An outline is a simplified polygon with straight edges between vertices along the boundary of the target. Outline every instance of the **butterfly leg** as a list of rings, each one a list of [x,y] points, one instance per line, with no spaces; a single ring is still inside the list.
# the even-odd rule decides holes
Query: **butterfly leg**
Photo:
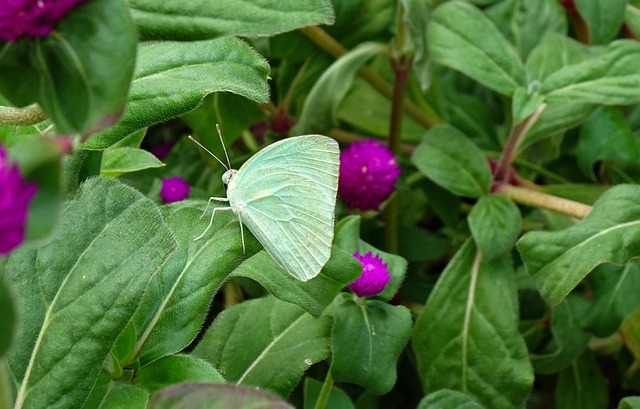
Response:
[[[243,224],[240,218],[239,217],[239,221],[241,233],[241,237],[243,252],[244,255],[246,251],[245,247],[244,234],[243,228]]]
[[[222,211],[231,210],[231,207],[217,207],[213,209],[209,224],[203,233],[195,238],[194,237],[194,241],[196,241],[203,237],[211,227],[213,223],[214,216],[216,211]],[[205,214],[212,200],[213,201],[228,201],[228,199],[227,198],[223,198],[211,197],[209,200],[205,209]]]
[[[228,202],[228,200],[227,198],[215,197],[210,197],[204,210],[201,216],[199,217],[202,218],[206,213],[206,212],[211,204],[212,201],[217,201]]]

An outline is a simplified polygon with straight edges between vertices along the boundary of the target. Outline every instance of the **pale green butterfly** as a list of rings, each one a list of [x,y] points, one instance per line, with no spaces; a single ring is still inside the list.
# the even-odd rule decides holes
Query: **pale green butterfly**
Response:
[[[211,197],[208,202],[207,209],[213,200],[229,202],[229,207],[214,208],[208,227],[196,240],[200,239],[211,228],[216,210],[232,210],[239,218],[244,252],[244,234],[242,224],[246,225],[274,260],[290,274],[302,281],[307,281],[317,276],[330,257],[334,231],[335,216],[334,212],[337,192],[339,167],[339,149],[336,140],[320,135],[304,135],[285,139],[270,145],[255,154],[241,166],[239,170],[232,169],[223,143],[224,151],[229,167],[189,135],[192,140],[218,160],[228,170],[222,175],[222,180],[227,189],[227,198]],[[221,129],[217,126],[219,136],[222,142]]]

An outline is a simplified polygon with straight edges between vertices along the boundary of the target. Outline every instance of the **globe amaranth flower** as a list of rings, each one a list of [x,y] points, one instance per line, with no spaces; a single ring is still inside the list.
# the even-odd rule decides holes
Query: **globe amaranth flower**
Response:
[[[72,9],[78,4],[87,0],[0,0],[0,40],[15,41],[23,36],[34,37],[43,37],[48,35],[53,29],[56,22],[61,19]]]
[[[22,177],[17,164],[9,164],[7,154],[1,144],[0,146],[0,255],[5,255],[9,253],[19,245],[24,240],[25,228],[28,212],[29,204],[38,188],[35,184],[27,184]]]
[[[378,210],[380,205],[385,201],[394,190],[394,185],[400,174],[400,168],[393,153],[380,141],[372,140],[361,140],[353,143],[342,151],[340,157],[340,174],[338,191],[341,197],[350,209],[371,210]]]
[[[363,255],[358,252],[356,252],[353,256],[361,262],[363,266],[362,272],[359,278],[347,286],[360,297],[379,295],[383,290],[391,278],[391,274],[388,273],[387,266],[380,257],[369,252]]]
[[[162,180],[162,185],[160,193],[160,197],[164,203],[171,203],[183,200],[187,198],[191,189],[185,180],[178,176],[173,177],[167,178]]]

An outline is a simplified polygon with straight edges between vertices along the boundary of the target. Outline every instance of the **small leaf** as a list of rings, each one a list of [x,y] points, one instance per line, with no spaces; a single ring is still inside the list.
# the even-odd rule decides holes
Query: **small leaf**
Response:
[[[298,306],[280,301],[272,296],[243,302],[223,311],[215,320],[193,352],[194,355],[205,359],[215,366],[227,380],[239,384],[255,386],[269,390],[281,396],[288,396],[306,370],[312,365],[327,358],[329,354],[327,333],[328,327],[324,322],[315,319]]]
[[[608,401],[608,382],[600,371],[598,364],[592,352],[587,349],[572,365],[560,373],[556,387],[556,408],[564,408],[599,409],[607,407]]]
[[[471,397],[459,391],[446,389],[442,389],[435,392],[430,393],[423,398],[416,409],[452,408],[459,409],[484,409],[485,407],[478,403]]]
[[[235,385],[196,383],[185,383],[167,388],[153,395],[147,407],[149,409],[179,409],[183,408],[196,409],[254,409],[258,408],[281,409],[295,409],[291,405],[266,392],[252,388]]]
[[[132,76],[136,52],[136,40],[134,27],[123,0],[94,0],[77,6],[56,25],[56,29],[44,39],[19,41],[14,43],[0,42],[3,52],[0,58],[0,92],[15,105],[22,106],[37,102],[56,126],[57,133],[68,134],[100,129],[116,122],[123,110]]]
[[[131,409],[145,409],[150,395],[142,389],[128,384],[119,383],[115,383],[105,398],[100,403],[99,409],[120,409],[124,408]]]
[[[481,197],[473,207],[468,218],[468,222],[475,241],[482,253],[485,259],[491,260],[499,256],[507,254],[513,248],[520,233],[522,219],[518,207],[509,199],[505,195],[495,194]]]
[[[25,246],[12,254],[5,266],[6,278],[12,283],[16,293],[17,308],[21,313],[21,321],[27,324],[19,326],[14,349],[9,354],[9,366],[17,383],[16,408],[48,408],[54,405],[78,408],[96,390],[106,393],[106,388],[102,389],[109,381],[102,369],[118,335],[122,332],[138,307],[151,279],[166,261],[168,256],[175,249],[175,242],[155,205],[137,191],[113,179],[94,178],[84,184],[76,198],[67,205],[54,236],[40,248]]]
[[[293,136],[312,133],[325,133],[336,125],[336,117],[339,106],[351,87],[357,72],[363,64],[377,54],[384,52],[385,47],[377,43],[363,43],[338,59],[327,69],[323,73],[311,90],[305,100],[303,108],[297,123],[291,132]]]
[[[524,341],[518,330],[517,292],[511,261],[508,257],[498,258],[490,262],[484,261],[470,239],[463,246],[448,264],[430,295],[423,312],[416,323],[413,338],[413,349],[417,357],[419,374],[425,390],[433,392],[443,389],[450,389],[462,391],[488,408],[497,409],[523,408],[533,382],[533,373]]]
[[[640,397],[635,396],[637,397],[626,397],[620,401],[620,403],[618,407],[618,409],[640,409]]]
[[[617,36],[621,28],[625,15],[625,11],[628,0],[575,0],[575,5],[578,12],[588,27],[589,35],[589,43],[594,44],[606,44]]]
[[[352,295],[343,292],[327,311],[334,321],[331,338],[332,350],[332,360],[331,371],[335,381],[356,383],[375,395],[382,395],[388,393],[396,383],[396,368],[399,357],[411,335],[412,320],[410,311],[405,306],[393,306],[381,301],[363,298],[355,300]]]
[[[531,232],[523,236],[517,244],[527,271],[532,277],[543,298],[551,305],[557,305],[595,267],[606,262],[624,264],[640,254],[640,186],[632,185],[619,185],[612,188],[598,199],[589,215],[581,222],[565,230],[554,232]]]
[[[312,378],[307,377],[304,382],[304,409],[314,409],[321,392],[323,385],[324,384]],[[347,393],[341,389],[333,386],[326,404],[326,408],[337,409],[355,409],[355,407]]]
[[[119,148],[107,149],[103,152],[101,171],[102,176],[116,177],[122,174],[147,169],[158,168],[165,165],[148,151],[141,149],[126,147]]]
[[[179,116],[196,108],[207,94],[222,91],[235,93],[258,102],[265,102],[268,98],[269,93],[266,80],[269,72],[269,65],[255,50],[240,40],[233,38],[221,38],[213,40],[188,42],[158,42],[142,43],[139,48],[138,59],[128,103],[124,117],[116,126],[91,136],[84,147],[88,149],[100,149],[108,147],[132,133],[149,126]]]
[[[162,358],[140,368],[137,372],[132,384],[152,393],[174,384],[186,382],[201,382],[224,383],[225,381],[221,374],[207,362],[201,359],[192,356],[184,355],[172,355]]]
[[[179,0],[167,0],[160,2],[152,0],[129,0],[129,6],[133,17],[144,39],[196,40],[230,35],[248,37],[269,36],[306,26],[317,25],[331,25],[334,21],[332,3],[328,0],[255,0],[248,2],[230,0],[202,1],[193,0],[186,2]]]
[[[544,102],[544,97],[536,92],[530,92],[523,88],[517,88],[513,96],[512,105],[512,109],[513,123],[517,125],[521,123],[536,111]]]
[[[479,10],[471,4],[461,1],[449,1],[437,8],[433,14],[432,20],[428,28],[429,51],[434,61],[459,71],[500,94],[510,96],[518,87],[526,85],[524,65],[515,49],[503,36],[495,25]]]
[[[448,125],[441,125],[430,129],[425,135],[423,141],[415,150],[412,157],[412,161],[421,172],[440,186],[460,196],[479,197],[485,194],[489,191],[491,176],[489,165],[482,151],[463,134],[456,129]]]

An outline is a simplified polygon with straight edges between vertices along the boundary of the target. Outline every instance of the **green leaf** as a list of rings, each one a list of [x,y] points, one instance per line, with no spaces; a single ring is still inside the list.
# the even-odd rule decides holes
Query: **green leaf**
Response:
[[[589,43],[594,44],[605,44],[617,37],[622,25],[628,0],[575,0],[576,9],[588,27],[589,35]]]
[[[593,290],[593,301],[586,313],[583,320],[587,329],[599,338],[605,338],[615,333],[619,328],[623,320],[640,307],[640,294],[637,290],[640,286],[640,266],[636,263],[630,263],[621,267],[610,264],[605,264],[598,267],[589,275],[588,280],[589,285]]]
[[[416,147],[411,160],[421,172],[440,186],[460,196],[479,197],[489,192],[491,177],[489,165],[482,151],[463,134],[456,129],[448,125],[440,125],[430,129],[425,135],[422,143]]]
[[[6,273],[2,267],[2,260],[0,260],[0,286],[0,314],[3,318],[0,322],[0,360],[3,358],[9,349],[15,337],[16,323],[16,313],[14,305],[15,303],[13,294],[4,277]],[[0,365],[0,371],[3,370],[2,365]],[[0,392],[2,387],[0,383]]]
[[[252,388],[235,385],[196,383],[185,383],[162,390],[153,395],[147,407],[149,409],[179,409],[183,408],[196,409],[254,409],[258,408],[281,409],[294,409],[294,407],[266,392]]]
[[[213,296],[234,269],[247,258],[259,251],[260,246],[252,235],[245,233],[246,253],[242,252],[241,237],[238,218],[231,212],[217,212],[212,226],[207,234],[200,240],[194,241],[195,237],[205,230],[209,220],[208,214],[202,219],[202,209],[193,207],[195,202],[181,201],[172,206],[163,207],[167,222],[178,242],[177,250],[168,260],[149,287],[142,304],[146,307],[139,310],[133,320],[139,333],[137,359],[143,365],[162,357],[180,351],[189,345],[201,330]]]
[[[468,223],[476,244],[482,253],[485,259],[490,260],[502,255],[509,253],[513,248],[520,234],[522,219],[518,207],[509,199],[505,195],[493,194],[481,197],[473,207],[468,218]]]
[[[44,39],[25,40],[12,43],[0,42],[0,93],[17,106],[25,106],[37,101],[55,125],[58,133],[66,134],[84,132],[103,128],[117,121],[125,104],[133,71],[136,53],[136,39],[133,23],[122,0],[95,0],[77,6],[56,25],[56,30]]]
[[[298,305],[315,317],[319,317],[322,312],[334,299],[337,294],[349,284],[358,278],[363,266],[349,253],[333,246],[331,257],[318,276],[304,283],[285,272],[266,251],[262,251],[247,260],[233,271],[233,276],[240,276],[250,278],[261,284],[269,293],[283,301]]]
[[[399,357],[411,335],[412,320],[410,311],[405,306],[393,306],[381,301],[362,298],[355,299],[351,294],[342,293],[326,312],[334,320],[331,338],[332,352],[331,372],[335,381],[356,383],[375,395],[382,395],[388,393],[396,383],[396,368]]]
[[[512,108],[513,124],[520,124],[535,112],[544,102],[544,97],[536,91],[531,92],[523,88],[517,88],[514,93],[512,101]]]
[[[640,32],[640,4],[631,4],[631,1],[630,4],[627,4],[625,12],[625,20],[624,22],[627,28],[637,37]]]
[[[579,63],[562,67],[543,80],[541,91],[546,97],[548,102],[576,103],[587,103],[609,105],[628,105],[640,102],[640,73],[634,67],[640,65],[640,44],[630,40],[618,40],[609,45],[604,54],[598,55]]]
[[[311,378],[306,378],[304,384],[304,409],[313,409],[315,408],[323,386],[323,383]],[[326,408],[337,409],[355,409],[355,407],[347,393],[341,389],[333,386],[326,404]]]
[[[220,373],[207,362],[196,357],[185,355],[171,355],[160,359],[142,367],[137,372],[132,385],[142,388],[150,393],[154,393],[164,388],[178,383],[189,382],[201,382],[224,383],[224,379]]]
[[[618,409],[640,409],[640,397],[627,397],[623,399],[622,399],[619,404]]]
[[[328,327],[324,322],[315,319],[298,306],[280,301],[272,297],[266,297],[241,303],[225,310],[215,320],[193,352],[194,355],[205,359],[218,368],[227,380],[239,384],[255,386],[269,390],[281,396],[289,395],[305,371],[312,365],[327,358],[329,354],[327,331]]]
[[[489,262],[483,261],[472,240],[468,240],[448,264],[429,297],[423,313],[418,319],[414,330],[413,345],[424,390],[433,392],[443,389],[461,390],[488,408],[497,409],[523,408],[533,382],[533,373],[524,341],[518,330],[518,310],[515,280],[510,259],[505,256]]]
[[[556,387],[556,407],[559,409],[571,409],[575,408],[588,409],[599,409],[607,407],[608,401],[608,382],[600,371],[598,364],[591,351],[587,349],[572,365],[560,373]]]
[[[576,152],[578,162],[584,174],[595,180],[596,178],[593,172],[593,168],[596,162],[603,160],[640,163],[638,159],[640,152],[640,144],[630,128],[628,123],[621,109],[610,107],[602,107],[593,114],[586,123],[581,126]]]
[[[570,296],[564,301],[552,309],[550,323],[551,321],[551,332],[553,336],[548,345],[544,346],[543,350],[531,356],[531,361],[534,367],[536,373],[545,374],[549,374],[556,373],[568,367],[587,347],[591,335],[582,329],[582,318],[586,310],[587,306],[586,302],[579,297]]]
[[[292,136],[313,133],[325,133],[337,124],[336,117],[339,106],[351,87],[357,72],[363,64],[374,56],[385,51],[385,47],[377,43],[363,43],[338,59],[327,69],[323,73],[317,81],[307,96],[297,123],[291,131]]]
[[[417,409],[453,408],[458,409],[483,409],[485,408],[471,397],[459,391],[446,389],[442,389],[425,396],[420,402]]]
[[[495,25],[479,10],[469,3],[455,0],[446,3],[437,8],[433,14],[432,20],[428,28],[429,51],[434,61],[463,73],[489,88],[501,94],[509,96],[520,86],[526,86],[526,77],[524,65],[515,49],[503,36]]]
[[[150,395],[144,390],[128,384],[119,383],[115,383],[105,398],[100,403],[99,409],[120,409],[124,408],[131,409],[143,409],[147,407],[147,403]]]
[[[113,179],[95,178],[85,183],[74,200],[69,203],[51,240],[39,248],[24,246],[10,257],[5,266],[5,276],[12,283],[16,293],[17,308],[21,313],[21,322],[26,323],[18,328],[15,347],[9,357],[9,366],[17,384],[16,408],[49,408],[54,404],[69,407],[80,407],[102,377],[102,367],[117,338],[138,308],[148,284],[175,248],[175,242],[155,205],[141,194]]]
[[[619,185],[612,188],[598,199],[589,215],[581,222],[565,230],[554,232],[531,232],[522,237],[517,244],[527,271],[531,276],[546,302],[556,306],[595,267],[606,262],[624,264],[640,254],[640,186],[632,185]]]
[[[159,168],[165,165],[152,154],[146,150],[128,147],[117,148],[107,149],[103,152],[101,171],[102,176],[116,177],[124,173],[128,173],[146,169]]]
[[[185,114],[198,106],[205,96],[213,92],[232,92],[258,102],[266,102],[269,94],[267,80],[269,69],[267,62],[248,45],[240,40],[233,38],[223,38],[214,40],[187,42],[162,42],[144,43],[140,45],[137,63],[126,112],[122,119],[116,126],[92,136],[84,146],[88,149],[100,149],[108,147],[132,133],[151,125]]]
[[[589,47],[569,37],[555,33],[549,32],[539,41],[537,45],[532,51],[526,61],[526,69],[530,82],[538,81],[542,81],[550,75],[566,66],[577,64],[596,56],[601,56],[605,50],[593,47]]]
[[[129,0],[129,6],[133,17],[140,32],[145,39],[197,40],[231,35],[247,37],[268,36],[312,25],[329,25],[334,23],[333,7],[330,0],[256,0],[249,2],[230,0],[217,0],[213,2],[202,0],[193,0],[186,2],[179,0],[158,1],[150,0]]]

